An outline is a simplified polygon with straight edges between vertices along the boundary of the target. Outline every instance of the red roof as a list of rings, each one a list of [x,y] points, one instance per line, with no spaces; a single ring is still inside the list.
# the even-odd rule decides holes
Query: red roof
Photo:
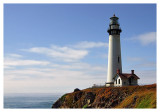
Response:
[[[131,77],[133,77],[135,79],[141,79],[135,74],[121,73],[123,74],[119,73],[121,74],[116,74],[118,75],[122,78],[127,78],[127,79]]]

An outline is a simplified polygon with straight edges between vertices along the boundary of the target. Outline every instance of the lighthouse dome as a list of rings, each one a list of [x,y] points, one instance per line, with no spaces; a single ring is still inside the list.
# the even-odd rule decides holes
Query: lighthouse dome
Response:
[[[113,17],[110,18],[110,25],[115,25],[115,24],[119,25],[118,19],[120,19],[114,15],[116,14],[114,14]]]

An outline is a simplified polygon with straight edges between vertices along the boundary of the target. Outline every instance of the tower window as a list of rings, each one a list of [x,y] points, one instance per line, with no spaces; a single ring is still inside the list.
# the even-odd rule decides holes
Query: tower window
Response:
[[[120,83],[120,78],[119,80],[119,85]]]

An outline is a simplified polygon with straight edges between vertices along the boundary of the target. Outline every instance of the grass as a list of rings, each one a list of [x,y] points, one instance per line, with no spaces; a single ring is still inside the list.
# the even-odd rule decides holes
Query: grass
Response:
[[[124,100],[117,106],[115,107],[118,108],[156,108],[156,93],[157,92],[153,91],[148,90],[148,91],[139,92],[135,92],[130,96],[129,96]],[[136,100],[135,102],[134,99],[135,95],[137,99]]]
[[[84,108],[87,108],[88,104],[86,104],[82,107]]]
[[[156,96],[154,92],[149,92],[148,94],[144,94],[139,100],[138,102],[137,100],[136,108],[155,108],[156,106],[156,100],[155,96]]]

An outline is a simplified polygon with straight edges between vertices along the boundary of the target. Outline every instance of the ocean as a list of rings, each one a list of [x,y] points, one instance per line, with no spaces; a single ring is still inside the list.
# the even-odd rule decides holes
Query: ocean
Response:
[[[40,109],[44,108],[45,109],[51,109],[53,103],[59,99],[63,94],[54,94],[48,93],[50,94],[46,93],[48,94],[44,93],[40,94],[39,93],[33,94],[26,93],[24,94],[8,94],[6,95],[5,93],[4,100],[4,108],[7,109],[5,108],[14,109],[24,109],[28,108],[30,109],[35,108]]]

